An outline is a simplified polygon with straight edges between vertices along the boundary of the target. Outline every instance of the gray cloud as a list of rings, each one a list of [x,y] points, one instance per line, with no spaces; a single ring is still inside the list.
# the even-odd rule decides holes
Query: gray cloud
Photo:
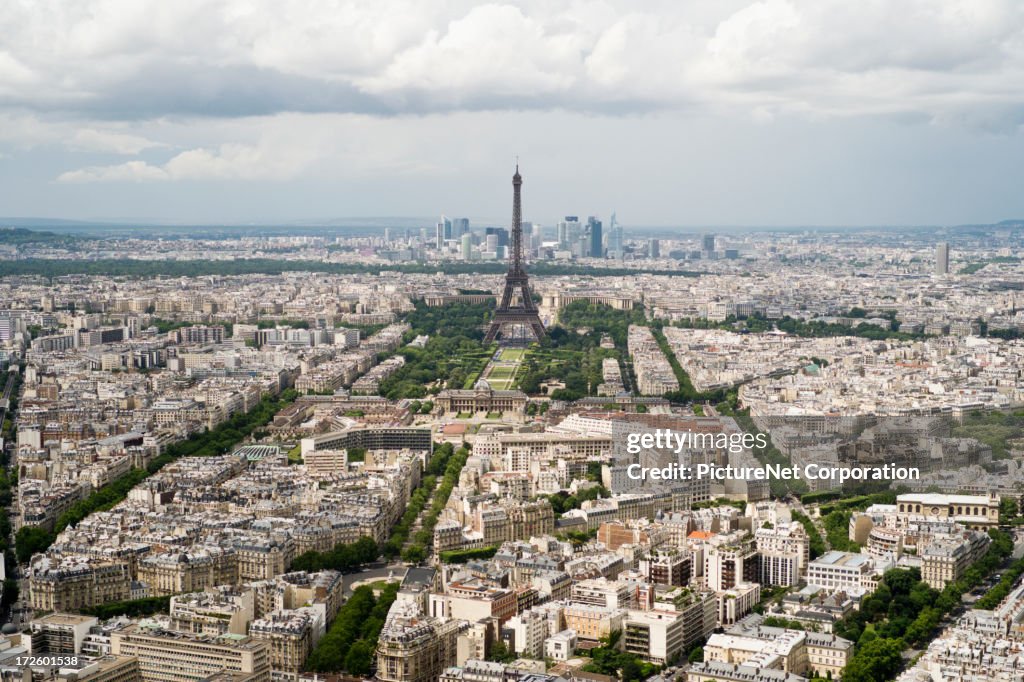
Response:
[[[441,3],[236,0],[213,4],[189,0],[86,0],[74,3],[48,0],[9,7],[0,18],[0,94],[9,106],[115,120],[179,115],[232,117],[292,111],[394,115],[463,110],[560,108],[607,114],[694,107],[825,116],[916,113],[931,118],[986,120],[988,109],[1000,109],[1018,121],[1024,92],[1008,86],[1024,78],[1024,7],[1013,0],[907,0],[903,2],[827,0],[765,0],[757,2],[634,3],[623,0],[585,4],[571,0],[481,4],[454,1]]]

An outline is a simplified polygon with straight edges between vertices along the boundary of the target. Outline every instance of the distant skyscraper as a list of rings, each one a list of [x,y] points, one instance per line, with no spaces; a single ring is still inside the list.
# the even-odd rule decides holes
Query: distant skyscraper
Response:
[[[507,246],[509,243],[509,233],[508,229],[500,227],[487,227],[485,230],[485,235],[488,236],[494,235],[497,239],[496,244],[498,246]]]
[[[436,224],[436,248],[443,251],[446,240],[444,222],[440,222]]]
[[[451,238],[456,239],[461,239],[462,236],[470,231],[470,221],[466,218],[457,218],[451,221]]]
[[[589,216],[587,224],[587,230],[589,238],[589,247],[587,255],[591,257],[598,258],[603,257],[602,222],[593,216]]]
[[[390,242],[392,238],[392,233],[391,228],[385,228],[384,231],[384,241],[386,242]]]
[[[660,243],[658,239],[652,238],[648,240],[648,257],[653,259],[654,258],[660,258]]]
[[[461,254],[463,260],[471,260],[472,256],[472,234],[469,232],[465,232],[461,238]]]
[[[702,250],[706,258],[712,257],[715,251],[716,237],[714,233],[704,234],[702,241]]]
[[[580,225],[578,216],[565,216],[564,220],[559,222],[556,227],[557,231],[556,238],[561,249],[573,249],[579,240],[580,232]]]
[[[949,242],[941,242],[936,247],[936,256],[935,271],[936,275],[945,275],[949,273]]]
[[[624,239],[622,226],[617,221],[615,212],[612,212],[610,220],[610,227],[608,237],[608,256],[613,259],[620,260],[624,257],[624,248],[623,243]]]

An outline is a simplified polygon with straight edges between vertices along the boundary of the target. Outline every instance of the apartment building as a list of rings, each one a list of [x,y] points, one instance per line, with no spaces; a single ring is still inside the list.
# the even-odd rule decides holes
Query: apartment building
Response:
[[[254,640],[266,642],[269,646],[271,675],[275,681],[297,681],[316,640],[316,623],[309,613],[302,610],[274,613],[253,622],[249,634]]]
[[[377,679],[383,682],[433,682],[449,667],[456,664],[458,637],[469,629],[469,623],[462,620],[441,620],[423,615],[415,603],[398,600],[392,606],[378,642],[377,651]]]
[[[792,586],[797,584],[809,564],[810,539],[802,525],[797,522],[782,522],[770,527],[758,528],[754,534],[756,547],[761,561],[759,581],[762,585],[775,586]]]
[[[652,551],[639,561],[639,571],[649,582],[660,585],[679,586],[684,586],[688,584],[692,574],[690,554],[684,550],[673,548],[659,548]]]
[[[216,547],[203,547],[184,551],[151,555],[140,561],[138,568],[138,580],[149,584],[152,596],[171,595],[199,591],[220,585],[233,584],[238,583],[238,558],[235,550]]]
[[[255,617],[255,591],[250,588],[236,589],[232,587],[220,587],[201,592],[172,596],[170,600],[169,612],[172,630],[215,636],[227,634],[247,635],[249,625]]]
[[[72,612],[112,601],[122,601],[130,598],[131,577],[128,564],[77,556],[56,560],[40,555],[33,559],[29,569],[30,604],[36,611],[61,611]]]
[[[966,531],[961,534],[933,540],[921,552],[921,578],[931,587],[941,590],[948,584],[961,578],[968,568],[983,557],[988,550],[991,540],[987,533],[979,531]]]
[[[676,611],[660,610],[640,611],[630,610],[625,620],[623,634],[624,650],[657,665],[661,665],[681,654],[685,649],[687,640],[686,621],[684,614]]]

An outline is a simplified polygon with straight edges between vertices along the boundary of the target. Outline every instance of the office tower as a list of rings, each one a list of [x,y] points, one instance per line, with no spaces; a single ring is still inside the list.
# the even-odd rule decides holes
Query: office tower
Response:
[[[568,224],[565,220],[557,222],[556,227],[556,238],[559,248],[564,248],[568,243]]]
[[[658,239],[652,238],[648,240],[648,257],[653,259],[654,258],[660,258],[660,243]]]
[[[445,239],[456,239],[460,236],[454,234],[453,221],[444,215],[441,215],[441,224],[444,231]]]
[[[428,237],[428,228],[420,228],[419,237],[419,242],[422,247],[427,243]]]
[[[558,223],[557,227],[558,231],[557,238],[559,242],[559,247],[563,249],[570,248],[579,241],[580,231],[580,225],[578,216],[565,216],[564,220]]]
[[[949,273],[949,246],[948,242],[941,242],[936,247],[936,254],[935,275],[945,275]]]
[[[436,247],[438,250],[442,250],[446,241],[444,229],[444,224],[440,222],[436,224]]]
[[[603,257],[602,238],[602,222],[593,216],[588,217],[587,228],[589,246],[587,255],[591,257],[598,258]]]
[[[523,259],[521,207],[521,193],[522,179],[517,165],[513,180],[513,207],[511,255],[503,293],[485,338],[485,343],[493,342],[506,327],[510,327],[514,336],[516,328],[529,329],[538,342],[542,339],[545,332],[529,287],[528,277]],[[516,306],[513,301],[516,292],[520,295],[520,302]]]
[[[462,236],[470,231],[470,226],[468,218],[457,218],[451,221],[448,221],[449,225],[450,238],[455,239],[461,239]]]
[[[463,260],[471,260],[472,256],[472,234],[468,232],[461,236],[461,254]]]
[[[622,226],[617,222],[616,215],[613,211],[610,221],[610,228],[608,238],[608,256],[614,259],[621,260],[624,256],[624,249],[623,240],[624,238]]]
[[[392,233],[391,228],[385,228],[384,231],[384,241],[389,243],[392,239]]]
[[[485,235],[488,236],[494,235],[496,238],[496,246],[507,246],[509,243],[509,233],[506,228],[494,227],[489,227],[485,229]]]
[[[712,258],[715,252],[715,245],[716,237],[714,233],[704,234],[702,241],[702,251],[705,258]]]
[[[497,252],[499,244],[499,239],[497,234],[493,233],[487,233],[485,236],[485,250],[489,252]]]

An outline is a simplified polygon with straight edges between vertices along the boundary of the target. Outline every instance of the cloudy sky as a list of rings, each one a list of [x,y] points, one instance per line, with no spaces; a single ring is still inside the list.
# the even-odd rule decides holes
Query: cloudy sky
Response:
[[[640,225],[751,225],[952,224],[1024,217],[1021,171],[1024,153],[1024,3],[1014,0],[613,0],[593,2],[550,0],[486,4],[453,0],[228,0],[3,0],[0,4],[0,215],[183,222],[315,221],[341,217],[463,215],[501,220],[509,211],[509,179],[516,154],[522,162],[526,218],[548,224],[564,214],[617,214],[622,223]]]

